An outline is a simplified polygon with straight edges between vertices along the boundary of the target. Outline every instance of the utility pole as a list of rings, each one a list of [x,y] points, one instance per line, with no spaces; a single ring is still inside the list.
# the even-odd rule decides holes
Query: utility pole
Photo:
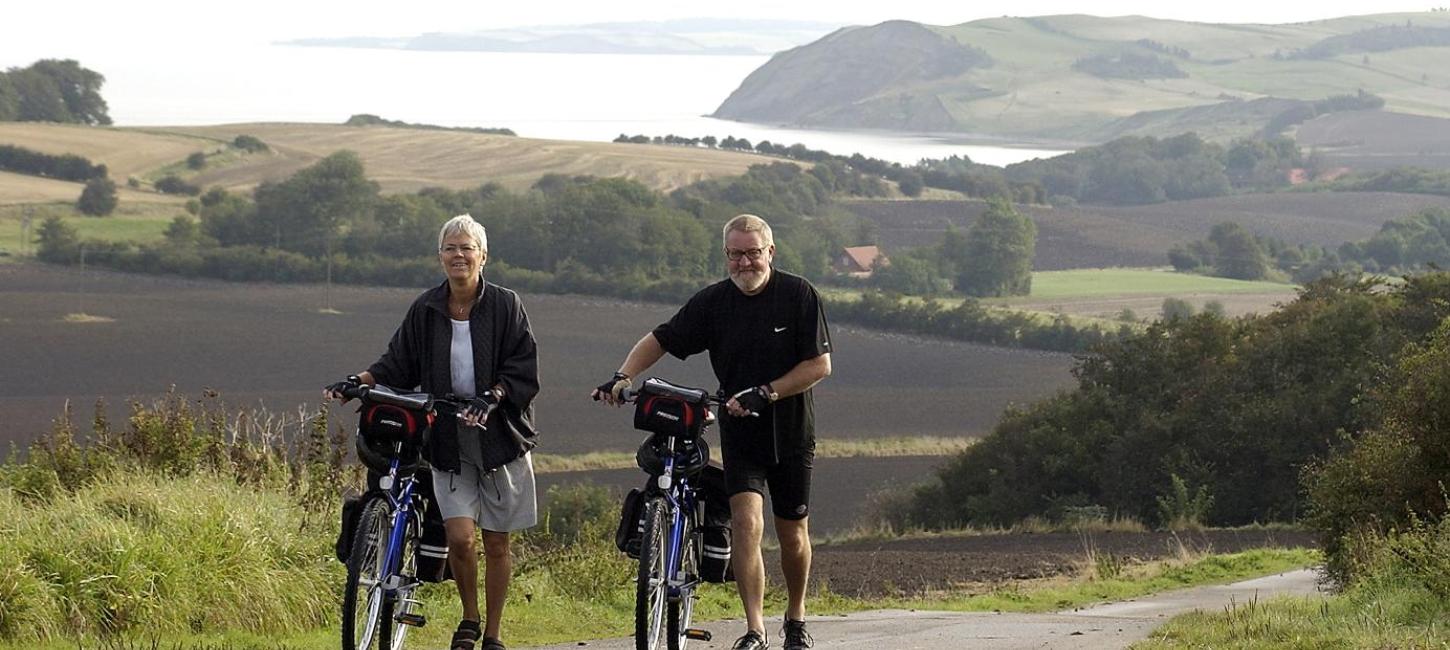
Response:
[[[28,255],[30,251],[30,247],[31,243],[30,236],[34,206],[25,206],[22,211],[21,228],[21,255]]]

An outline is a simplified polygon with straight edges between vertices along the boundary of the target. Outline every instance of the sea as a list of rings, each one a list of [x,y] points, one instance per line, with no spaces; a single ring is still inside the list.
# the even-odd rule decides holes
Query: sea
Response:
[[[1058,150],[953,135],[814,130],[720,120],[708,117],[768,56],[444,52],[303,46],[260,43],[184,53],[149,48],[115,50],[80,62],[106,76],[103,92],[117,126],[167,126],[263,122],[343,122],[353,114],[370,113],[392,120],[449,126],[510,128],[523,137],[607,142],[622,134],[736,137],[788,145],[797,143],[843,155],[859,154],[905,164],[957,155],[982,163],[1001,165],[1064,153]]]

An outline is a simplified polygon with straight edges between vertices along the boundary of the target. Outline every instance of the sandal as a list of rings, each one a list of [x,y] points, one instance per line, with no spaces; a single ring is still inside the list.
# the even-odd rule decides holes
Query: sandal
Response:
[[[506,647],[499,639],[491,637],[484,637],[481,648],[483,650],[507,650]]]
[[[482,635],[479,622],[465,619],[461,621],[453,635],[449,646],[450,650],[474,650],[475,644],[478,642]]]

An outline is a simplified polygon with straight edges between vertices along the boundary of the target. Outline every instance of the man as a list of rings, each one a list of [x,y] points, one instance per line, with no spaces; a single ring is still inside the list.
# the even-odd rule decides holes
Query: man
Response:
[[[612,379],[594,390],[593,397],[618,406],[620,392],[667,353],[682,359],[706,350],[723,393],[731,395],[720,423],[724,467],[732,512],[733,545],[732,566],[746,616],[747,632],[734,643],[733,650],[763,650],[769,647],[763,622],[764,568],[760,547],[763,530],[763,497],[768,488],[781,550],[781,563],[789,596],[782,633],[786,650],[809,648],[812,642],[805,629],[805,595],[811,559],[808,525],[808,501],[814,450],[814,421],[811,388],[831,373],[829,332],[818,292],[805,279],[773,268],[775,249],[770,226],[758,216],[743,214],[732,218],[722,229],[729,278],[702,289],[671,318],[638,341]]]

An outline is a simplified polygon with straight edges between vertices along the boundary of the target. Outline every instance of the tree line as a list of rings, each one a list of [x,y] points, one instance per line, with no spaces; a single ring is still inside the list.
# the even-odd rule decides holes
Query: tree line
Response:
[[[385,119],[373,114],[354,114],[344,122],[344,126],[384,126],[396,128],[427,130],[457,131],[495,135],[517,136],[516,132],[508,128],[484,127],[451,127],[419,123],[410,123],[402,121]]]
[[[0,145],[0,171],[10,172],[76,182],[84,182],[97,178],[104,178],[108,175],[107,167],[102,164],[95,164],[83,157],[72,154],[52,155],[13,145]]]
[[[1192,132],[1169,138],[1129,136],[1048,159],[1037,159],[1000,167],[972,162],[969,157],[956,155],[940,159],[924,159],[910,166],[855,154],[843,157],[797,143],[787,146],[765,141],[753,144],[744,138],[621,135],[614,142],[708,147],[753,152],[820,164],[827,163],[896,183],[904,196],[917,197],[928,187],[956,191],[972,198],[1004,198],[1015,203],[1069,205],[1081,202],[1114,205],[1145,204],[1268,190],[1288,186],[1290,169],[1309,166],[1313,172],[1315,160],[1306,158],[1290,138],[1238,139],[1226,146],[1208,142]],[[1324,102],[1325,110],[1343,110],[1342,104],[1357,96],[1305,103],[1312,108]]]
[[[1208,238],[1174,246],[1168,253],[1169,262],[1179,271],[1246,280],[1277,279],[1305,283],[1332,274],[1355,276],[1366,274],[1400,275],[1450,267],[1450,211],[1443,208],[1426,208],[1384,223],[1378,232],[1366,240],[1346,242],[1334,249],[1314,244],[1289,244],[1279,239],[1253,234],[1235,222],[1223,222],[1214,225]]]
[[[0,73],[0,121],[34,121],[99,125],[108,125],[113,122],[108,114],[108,106],[99,92],[105,80],[103,75],[88,69],[71,59],[42,59],[24,68],[14,67]]]
[[[131,271],[213,277],[237,281],[312,282],[324,280],[398,286],[422,286],[436,281],[436,232],[443,222],[457,213],[471,213],[488,227],[492,253],[488,272],[494,280],[525,291],[580,293],[650,299],[681,300],[719,275],[719,227],[739,211],[767,215],[777,234],[777,266],[820,281],[832,281],[831,259],[844,247],[875,242],[872,222],[836,207],[832,197],[874,187],[880,180],[826,163],[807,170],[786,161],[754,166],[741,176],[703,181],[665,195],[628,179],[546,174],[528,192],[511,192],[492,182],[469,190],[428,188],[412,194],[382,195],[355,154],[340,151],[282,181],[263,182],[248,196],[215,188],[202,193],[168,228],[163,242],[147,244],[85,240],[59,218],[48,219],[39,229],[38,257],[51,263],[100,265]],[[1079,328],[1062,319],[1050,322],[987,310],[970,301],[961,308],[918,307],[889,295],[872,293],[862,302],[831,305],[847,321],[1002,345],[1078,351],[1118,334],[1095,327]],[[1029,289],[1035,227],[1003,200],[995,202],[965,235],[923,254],[968,293],[997,296]]]

